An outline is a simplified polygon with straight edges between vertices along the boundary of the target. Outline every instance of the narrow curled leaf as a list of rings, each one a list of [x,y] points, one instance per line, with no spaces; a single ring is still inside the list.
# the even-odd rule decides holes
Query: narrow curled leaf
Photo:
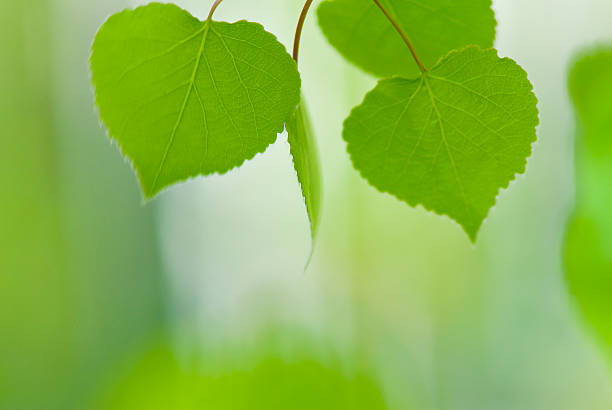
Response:
[[[536,98],[526,74],[515,62],[507,58],[499,58],[494,49],[482,50],[476,46],[449,53],[434,68],[415,79],[397,78],[381,80],[345,121],[343,135],[355,167],[375,188],[390,193],[412,206],[422,204],[426,209],[451,217],[462,226],[472,241],[475,241],[479,228],[493,205],[500,189],[508,186],[518,173],[523,173],[536,136],[535,129],[539,121]]]
[[[564,255],[565,272],[569,290],[586,322],[595,331],[612,358],[612,305],[609,300],[612,293],[612,116],[612,48],[600,49],[590,51],[576,62],[571,72],[569,85],[571,96],[578,116],[578,131],[576,139],[576,151],[577,189],[576,206],[569,223],[565,242]]]
[[[311,252],[308,263],[314,250],[320,218],[320,214],[322,190],[320,163],[316,142],[303,96],[302,99],[296,111],[286,125],[291,154],[293,158],[294,165],[302,191],[310,223],[312,243]]]
[[[381,2],[413,44],[425,67],[431,67],[443,56],[452,50],[470,45],[478,45],[484,48],[493,47],[496,23],[490,0],[381,0]],[[397,75],[412,77],[418,75],[419,69],[407,51],[403,41],[375,3],[371,0],[324,0],[318,8],[318,18],[320,27],[331,44],[344,56],[356,65],[378,77]]]
[[[153,3],[146,6],[124,11],[110,17],[98,32],[92,47],[91,64],[92,77],[100,115],[110,134],[136,169],[145,197],[150,198],[169,185],[195,176],[226,172],[265,150],[283,129],[299,101],[300,80],[296,65],[281,44],[259,24],[241,21],[232,24],[212,21],[200,21],[175,5]]]

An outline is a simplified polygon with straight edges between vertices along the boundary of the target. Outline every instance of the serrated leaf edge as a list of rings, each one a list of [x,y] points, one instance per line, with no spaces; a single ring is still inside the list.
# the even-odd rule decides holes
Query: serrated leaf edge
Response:
[[[143,204],[146,204],[161,194],[174,187],[199,178],[217,175],[221,176],[243,166],[245,162],[253,160],[256,156],[263,155],[267,149],[278,141],[278,135],[285,131],[285,124],[291,117],[297,108],[300,100],[299,95],[295,104],[286,119],[279,128],[276,132],[276,136],[272,142],[262,150],[254,153],[246,158],[240,163],[228,169],[205,174],[199,174],[181,179],[163,187],[149,195],[146,192],[141,182],[142,178],[140,170],[136,167],[134,162],[130,155],[125,152],[117,137],[111,134],[102,117],[98,100],[97,87],[93,80],[92,61],[95,45],[95,40],[102,29],[110,20],[122,14],[132,13],[140,9],[151,6],[164,6],[173,7],[187,14],[201,23],[206,23],[195,17],[188,11],[174,4],[166,3],[153,2],[133,8],[126,8],[109,16],[101,25],[96,32],[94,39],[90,48],[89,60],[89,79],[90,87],[95,98],[94,104],[99,124],[105,131],[107,137],[113,145],[117,147],[125,162],[128,163],[137,176],[139,189],[141,193]],[[231,22],[214,21],[229,24],[252,24],[257,26],[274,39],[287,55],[290,59],[291,57],[285,47],[279,40],[277,36],[266,30],[262,24],[243,19],[230,23]],[[301,89],[301,77],[296,64],[296,70],[298,75],[299,89]]]
[[[534,90],[533,83],[528,79],[528,74],[524,68],[513,59],[508,57],[500,57],[497,49],[493,48],[482,48],[476,45],[470,45],[463,48],[452,50],[438,60],[435,66],[428,71],[433,71],[445,60],[455,54],[459,54],[470,49],[477,49],[484,52],[494,52],[497,57],[502,61],[509,61],[519,67],[523,73],[525,79],[531,86],[529,91],[535,103],[537,114],[537,119],[534,125],[535,131],[534,138],[531,142],[529,155],[525,157],[520,168],[514,173],[514,177],[498,188],[497,194],[491,201],[487,214],[482,220],[476,229],[474,233],[470,233],[462,224],[446,214],[441,213],[429,208],[422,203],[418,201],[411,203],[404,199],[400,198],[389,190],[381,189],[373,184],[370,180],[356,165],[352,155],[349,154],[353,168],[357,170],[362,178],[371,186],[381,193],[390,195],[414,208],[421,206],[426,211],[451,220],[462,228],[469,238],[473,245],[475,244],[480,230],[482,226],[490,214],[491,210],[495,208],[498,199],[503,191],[508,189],[511,183],[515,181],[518,176],[525,174],[528,162],[532,156],[534,150],[533,146],[537,143],[537,128],[540,124],[540,114],[537,106],[539,102]],[[350,113],[343,123],[343,130],[342,135],[345,142],[348,146],[345,133],[345,125],[349,119],[357,109],[363,105],[367,98],[371,95],[381,82],[393,79],[418,80],[418,78],[411,79],[398,75],[380,79],[374,88],[367,93],[361,103],[353,108]]]

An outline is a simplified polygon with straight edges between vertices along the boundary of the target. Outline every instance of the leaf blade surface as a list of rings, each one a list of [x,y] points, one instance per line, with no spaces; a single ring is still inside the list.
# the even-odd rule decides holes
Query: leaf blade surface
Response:
[[[490,0],[380,0],[383,5],[410,40],[423,64],[429,68],[434,66],[440,58],[452,50],[470,45],[476,45],[486,48],[493,46],[496,23]],[[401,75],[410,77],[418,75],[419,70],[401,38],[380,10],[372,0],[327,0],[322,2],[317,11],[319,24],[328,41],[347,59],[366,71],[378,77]]]
[[[476,46],[449,53],[435,68],[416,79],[398,77],[381,80],[345,121],[343,135],[354,166],[368,182],[382,192],[388,192],[412,206],[422,205],[428,210],[450,217],[461,225],[473,242],[479,229],[493,205],[500,189],[506,188],[516,175],[524,172],[527,158],[531,153],[531,145],[536,139],[535,129],[538,123],[537,101],[525,72],[512,60],[499,58],[494,49],[482,50]]]
[[[151,198],[168,186],[195,176],[226,172],[261,153],[275,140],[299,102],[300,81],[296,65],[281,44],[259,24],[241,21],[232,24],[213,21],[200,21],[175,5],[153,3],[146,6],[126,10],[110,17],[98,33],[92,47],[91,64],[92,78],[100,115],[110,134],[136,169],[145,198]]]

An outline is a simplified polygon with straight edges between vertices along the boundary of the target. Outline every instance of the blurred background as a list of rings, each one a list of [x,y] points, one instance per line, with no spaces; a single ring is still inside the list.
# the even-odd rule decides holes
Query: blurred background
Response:
[[[308,19],[302,43],[300,69],[320,149],[325,183],[324,210],[318,246],[311,268],[303,270],[310,246],[306,215],[284,135],[267,152],[226,175],[201,179],[174,187],[145,207],[133,172],[107,138],[97,119],[88,73],[89,47],[97,29],[111,13],[146,2],[119,0],[0,0],[0,121],[2,136],[0,181],[0,410],[160,409],[342,409],[563,410],[612,408],[612,381],[606,359],[575,308],[564,281],[561,255],[566,222],[574,200],[574,119],[566,84],[570,58],[583,47],[612,39],[612,3],[608,0],[495,0],[500,54],[516,59],[529,74],[539,100],[541,123],[527,171],[502,193],[482,229],[475,247],[452,221],[411,207],[372,189],[352,168],[341,137],[342,121],[376,81],[348,64],[328,45],[317,27],[314,10]],[[260,21],[289,47],[302,0],[226,0],[217,12],[216,19]],[[212,1],[179,0],[175,3],[204,19]]]

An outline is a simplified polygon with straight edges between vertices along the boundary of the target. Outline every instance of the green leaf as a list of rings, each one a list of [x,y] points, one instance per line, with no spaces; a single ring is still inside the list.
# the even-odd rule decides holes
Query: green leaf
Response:
[[[594,51],[590,51],[576,62],[570,74],[569,85],[571,95],[578,117],[581,134],[579,139],[588,145],[590,154],[599,156],[612,154],[612,140],[609,136],[612,129],[612,74],[609,69],[612,65],[612,49],[605,49],[601,48]]]
[[[436,67],[415,79],[396,78],[381,80],[345,121],[343,135],[355,167],[378,190],[390,193],[412,206],[422,204],[426,209],[449,216],[462,226],[472,241],[475,241],[479,228],[495,201],[500,189],[507,187],[517,173],[523,173],[536,136],[535,129],[538,123],[537,101],[525,72],[512,60],[498,57],[494,49],[482,50],[477,47],[469,47],[459,51],[452,52],[442,59]]]
[[[607,249],[604,244],[609,244],[611,237],[603,232],[599,224],[600,220],[586,212],[576,212],[572,217],[567,232],[564,254],[564,263],[569,291],[576,302],[581,314],[590,328],[593,329],[612,359],[612,305],[609,300],[612,293],[612,257],[609,246]],[[612,208],[612,202],[607,204]]]
[[[310,223],[311,230],[312,246],[310,255],[306,267],[313,255],[316,239],[320,218],[321,198],[322,192],[321,173],[318,152],[314,135],[305,102],[303,96],[298,108],[289,121],[286,126],[288,134],[288,139],[293,160],[298,179],[301,187]]]
[[[221,352],[189,352],[190,361],[175,354],[167,342],[141,353],[105,394],[97,408],[108,410],[175,410],[378,410],[387,409],[383,395],[376,381],[366,373],[358,372],[348,375],[335,357],[320,360],[314,353],[292,351],[294,344],[288,343],[283,353],[258,346],[253,348],[243,342],[239,348],[228,346]],[[212,369],[210,363],[219,363]]]
[[[576,139],[576,151],[577,189],[576,206],[569,223],[565,242],[564,257],[565,272],[569,290],[586,322],[596,333],[612,358],[612,305],[609,300],[612,293],[612,190],[610,183],[612,179],[612,48],[590,50],[575,63],[570,75],[570,92],[578,117],[578,131]]]
[[[132,10],[126,10],[110,17],[98,32],[92,47],[91,64],[92,77],[100,115],[110,134],[131,161],[138,174],[145,197],[150,198],[169,185],[195,176],[226,172],[265,150],[283,130],[299,101],[300,80],[296,65],[281,44],[259,24],[241,21],[232,24],[212,21],[201,22],[177,6],[154,3]]]
[[[436,64],[438,60],[452,50],[470,45],[478,45],[484,48],[492,47],[495,36],[496,23],[490,0],[380,0],[383,5],[411,41],[424,65],[429,68]],[[318,18],[320,27],[331,44],[347,59],[368,72],[378,77],[401,75],[410,77],[418,75],[419,70],[401,38],[380,10],[372,0],[326,0],[318,7]]]

